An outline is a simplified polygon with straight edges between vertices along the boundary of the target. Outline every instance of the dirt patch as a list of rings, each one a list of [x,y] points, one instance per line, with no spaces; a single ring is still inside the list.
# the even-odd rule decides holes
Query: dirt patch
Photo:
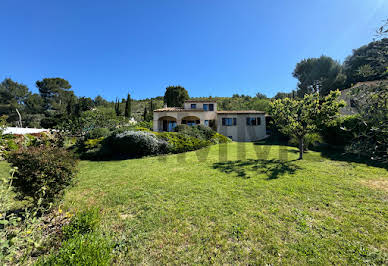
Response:
[[[388,179],[379,179],[377,180],[363,180],[361,183],[371,188],[376,189],[383,190],[387,192],[388,192]]]

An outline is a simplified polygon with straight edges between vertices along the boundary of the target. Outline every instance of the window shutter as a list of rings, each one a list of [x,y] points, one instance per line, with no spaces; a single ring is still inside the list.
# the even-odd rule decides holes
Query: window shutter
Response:
[[[237,119],[235,118],[233,118],[233,125],[236,125],[237,123]]]
[[[261,118],[259,117],[257,117],[257,125],[261,125]]]
[[[248,116],[246,119],[246,125],[250,125],[250,118]]]
[[[226,119],[224,118],[222,118],[222,124],[224,127],[226,123]]]

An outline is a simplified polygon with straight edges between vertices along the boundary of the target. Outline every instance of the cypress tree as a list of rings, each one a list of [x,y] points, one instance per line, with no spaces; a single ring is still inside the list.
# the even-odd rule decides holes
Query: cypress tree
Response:
[[[130,118],[131,116],[131,98],[129,93],[128,92],[125,108],[125,117]]]

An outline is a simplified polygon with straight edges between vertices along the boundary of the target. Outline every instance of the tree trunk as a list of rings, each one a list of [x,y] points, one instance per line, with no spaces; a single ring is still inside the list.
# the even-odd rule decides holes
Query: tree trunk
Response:
[[[303,137],[300,137],[299,140],[299,160],[302,160],[303,158],[303,152],[304,148]]]
[[[22,118],[20,113],[17,108],[15,108],[19,118],[19,127],[22,127]]]

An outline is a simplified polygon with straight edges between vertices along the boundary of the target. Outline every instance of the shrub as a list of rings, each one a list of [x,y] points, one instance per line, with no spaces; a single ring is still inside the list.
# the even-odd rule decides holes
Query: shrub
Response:
[[[71,184],[75,175],[77,162],[73,154],[63,149],[52,147],[41,146],[39,147],[33,147],[23,148],[10,153],[7,157],[8,162],[14,167],[17,167],[17,171],[15,174],[15,180],[13,181],[13,185],[20,198],[26,198],[31,197],[36,204],[41,198],[43,206],[44,205],[54,201],[62,196],[65,188]]]
[[[321,130],[321,134],[324,141],[328,144],[336,146],[343,146],[349,144],[353,140],[356,133],[361,132],[362,128],[366,127],[360,121],[358,115],[348,115],[350,116],[339,117],[329,125],[324,126]]]
[[[161,132],[163,133],[158,133],[158,137],[168,143],[168,151],[172,153],[177,153],[190,151],[197,150],[204,147],[208,146],[211,144],[209,141],[197,138],[183,134],[174,132]]]
[[[110,134],[110,130],[107,128],[95,128],[88,132],[88,133],[86,137],[88,139],[97,139],[109,136]]]
[[[310,134],[306,134],[303,139],[304,145],[304,151],[306,151],[322,143],[323,141],[322,137],[317,133],[308,133]],[[299,143],[298,139],[294,136],[292,136],[289,142],[289,144],[295,147],[298,147]]]
[[[227,137],[223,135],[216,132],[211,138],[210,141],[215,144],[226,143],[232,142],[230,141],[232,140]]]
[[[146,128],[151,131],[153,130],[153,121],[139,121],[141,122],[137,122],[136,125],[138,127]]]
[[[74,237],[79,234],[85,234],[94,232],[96,228],[100,218],[98,209],[94,208],[95,209],[90,209],[79,213],[72,217],[71,221],[66,225],[62,228],[65,239],[69,239]]]
[[[59,251],[39,260],[36,265],[110,265],[111,257],[112,246],[110,242],[104,237],[99,235],[93,234],[79,234],[63,242],[61,247]]]
[[[138,131],[125,131],[125,132],[110,136],[103,142],[103,146],[109,146],[114,155],[122,157],[138,157],[150,155],[162,154],[167,152],[167,142],[157,138],[153,133]]]
[[[174,131],[183,134],[193,137],[202,139],[207,140],[211,139],[211,138],[216,132],[214,131],[210,128],[206,126],[202,125],[189,126],[187,125],[179,125],[175,127]]]

